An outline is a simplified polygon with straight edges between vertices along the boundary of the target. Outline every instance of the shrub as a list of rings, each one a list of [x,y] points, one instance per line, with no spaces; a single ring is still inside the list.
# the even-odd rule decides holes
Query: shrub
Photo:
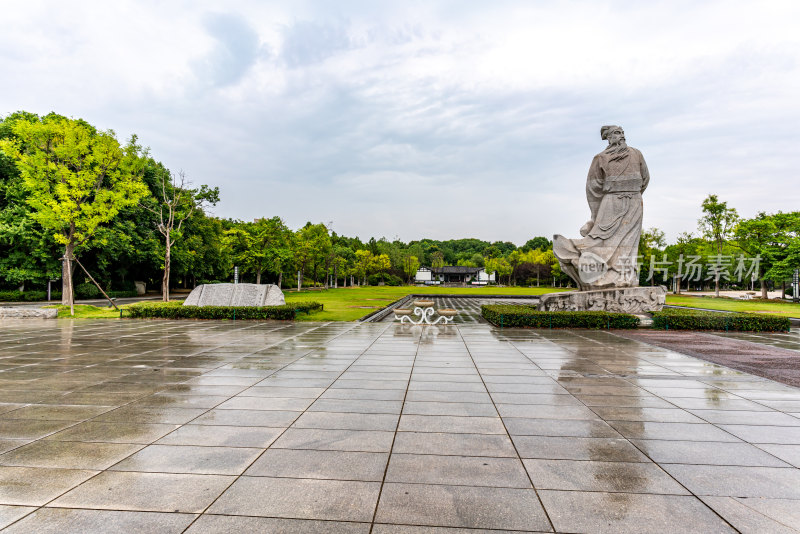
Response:
[[[496,326],[509,327],[556,328],[578,328],[611,329],[636,328],[639,324],[639,318],[631,314],[615,313],[600,311],[582,311],[578,312],[564,311],[538,311],[535,307],[526,305],[482,305],[481,310],[482,316],[488,321]]]
[[[369,276],[367,280],[369,285],[374,286],[378,286],[382,278],[383,278],[385,285],[392,286],[399,286],[403,285],[403,280],[396,276],[388,273],[383,275],[379,274],[374,274]]]
[[[101,297],[101,292],[93,283],[87,282],[86,283],[78,284],[74,289],[75,299],[95,299]]]
[[[738,312],[732,313],[682,309],[671,309],[653,313],[653,328],[658,329],[691,330],[760,331],[790,331],[790,318],[772,315]]]
[[[18,302],[24,300],[24,293],[16,290],[4,290],[0,292],[0,301],[13,302]]]
[[[20,302],[25,301],[30,302],[43,301],[47,301],[47,291],[31,290],[23,292],[15,290],[4,290],[0,292],[0,302]],[[51,300],[61,300],[61,291],[51,291]]]
[[[183,306],[181,301],[171,302],[141,302],[124,308],[124,313],[133,318],[193,319],[200,319],[263,320],[267,319],[286,320],[293,320],[299,312],[309,314],[315,311],[322,311],[323,305],[316,302],[301,302],[277,306],[250,307],[210,306]]]

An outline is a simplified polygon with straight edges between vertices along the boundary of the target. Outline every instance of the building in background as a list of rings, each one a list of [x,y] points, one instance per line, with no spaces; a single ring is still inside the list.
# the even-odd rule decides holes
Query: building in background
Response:
[[[495,283],[496,279],[495,272],[487,273],[484,268],[480,267],[452,266],[445,266],[438,268],[423,267],[419,268],[415,276],[415,283],[427,285],[484,285]]]

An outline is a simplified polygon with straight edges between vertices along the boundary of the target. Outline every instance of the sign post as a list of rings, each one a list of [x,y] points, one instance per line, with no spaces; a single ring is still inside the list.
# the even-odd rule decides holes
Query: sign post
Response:
[[[795,268],[793,276],[793,302],[796,303],[800,302],[800,270]]]

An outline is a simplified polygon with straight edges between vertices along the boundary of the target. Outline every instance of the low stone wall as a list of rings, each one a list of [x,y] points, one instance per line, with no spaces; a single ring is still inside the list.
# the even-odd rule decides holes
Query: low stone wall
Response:
[[[27,307],[0,307],[0,318],[36,318],[53,319],[57,318],[57,309],[46,309]]]

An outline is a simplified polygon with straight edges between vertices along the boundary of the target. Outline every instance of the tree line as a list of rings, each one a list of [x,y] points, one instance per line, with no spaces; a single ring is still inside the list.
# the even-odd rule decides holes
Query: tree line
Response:
[[[42,116],[19,111],[0,120],[0,289],[19,287],[41,289],[51,280],[61,280],[63,304],[73,304],[74,280],[80,289],[92,277],[104,291],[131,291],[136,280],[161,289],[164,300],[168,300],[170,288],[190,288],[200,283],[230,281],[237,266],[242,281],[275,283],[283,287],[337,287],[354,285],[411,283],[419,266],[438,267],[449,265],[480,267],[497,274],[499,283],[514,285],[569,285],[570,279],[560,270],[549,239],[535,236],[520,247],[508,241],[489,242],[477,239],[394,241],[372,238],[367,241],[338,234],[326,224],[310,222],[293,230],[277,215],[248,221],[217,218],[209,210],[220,201],[219,189],[204,185],[194,186],[183,171],[173,172],[154,158],[135,136],[121,144],[112,130],[103,131],[82,120],[53,114]],[[676,288],[745,287],[750,280],[736,280],[737,257],[760,258],[753,269],[765,295],[769,286],[784,285],[800,262],[800,212],[766,214],[746,220],[714,194],[703,200],[696,234],[682,233],[673,244],[667,244],[663,232],[653,227],[643,231],[639,246],[640,284],[670,283]],[[689,258],[701,258],[690,265],[697,269],[689,277],[686,268]]]
[[[201,283],[231,280],[236,266],[243,281],[279,283],[282,287],[296,286],[344,286],[377,283],[401,284],[411,282],[419,266],[461,265],[482,267],[495,272],[508,283],[539,283],[553,279],[565,283],[546,238],[536,237],[518,249],[512,242],[490,242],[474,239],[402,241],[371,238],[367,241],[338,234],[323,223],[309,223],[298,229],[290,229],[280,217],[264,217],[251,222],[214,217],[208,210],[220,201],[219,188],[192,185],[183,171],[171,172],[133,137],[121,144],[112,130],[103,131],[82,120],[51,113],[44,116],[19,111],[0,120],[0,288],[43,288],[49,280],[61,280],[63,304],[72,305],[75,286],[92,277],[105,292],[133,290],[134,280],[160,287],[164,300],[168,300],[170,287],[189,288]]]

